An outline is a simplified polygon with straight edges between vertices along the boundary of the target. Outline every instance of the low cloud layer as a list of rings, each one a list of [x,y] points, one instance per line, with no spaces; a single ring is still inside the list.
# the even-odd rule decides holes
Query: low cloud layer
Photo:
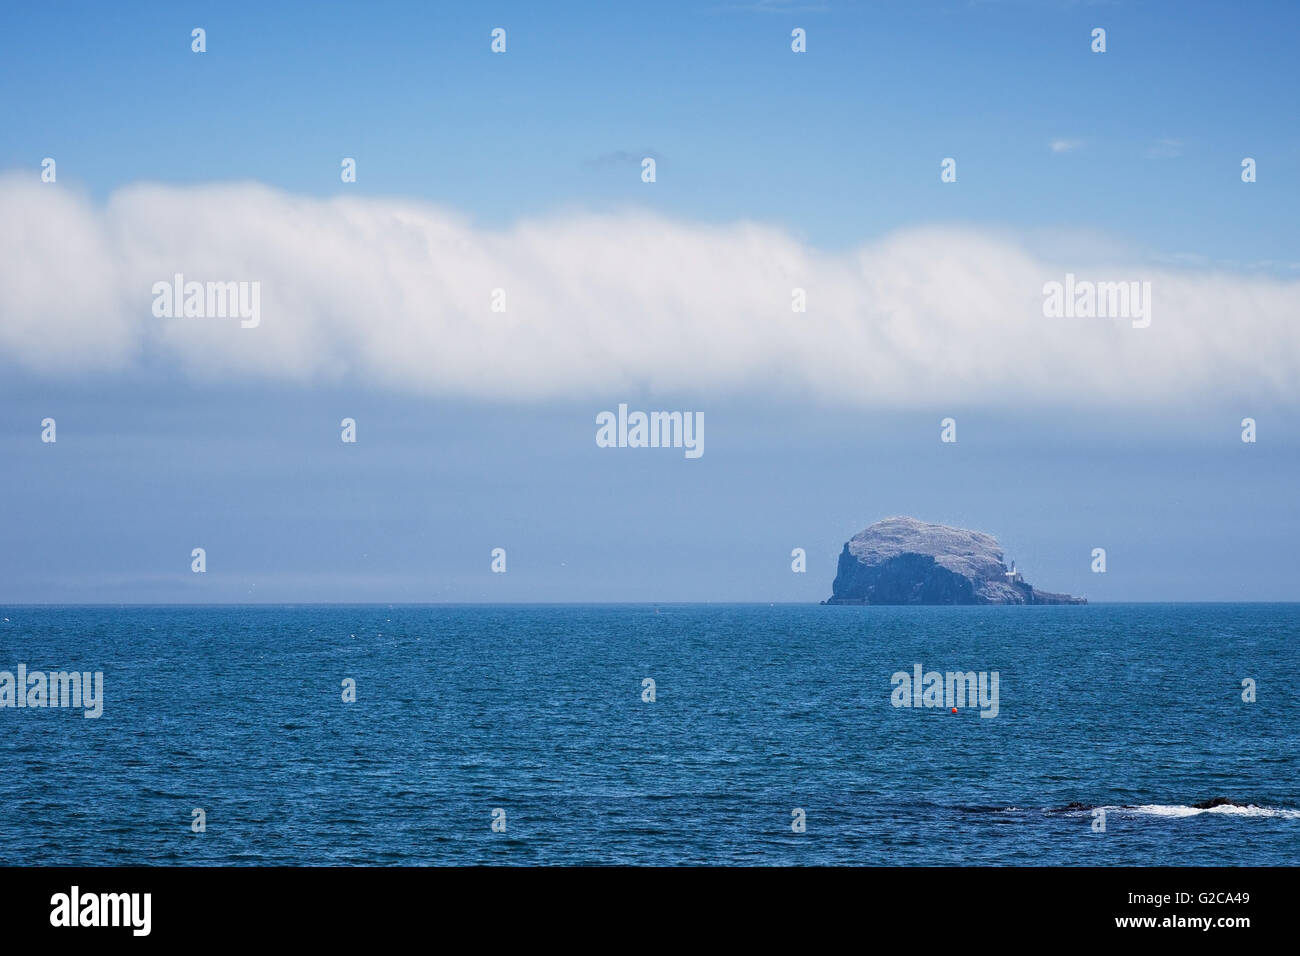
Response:
[[[385,199],[301,197],[253,185],[126,187],[98,205],[63,185],[41,184],[29,175],[0,177],[0,359],[54,378],[104,371],[128,378],[144,365],[176,368],[199,382],[264,381],[355,385],[424,394],[507,400],[625,396],[633,389],[792,395],[862,406],[930,405],[951,401],[1081,405],[1178,401],[1237,393],[1289,402],[1300,398],[1300,282],[1254,275],[1170,269],[1142,263],[1046,261],[1004,234],[946,227],[908,229],[843,254],[816,250],[779,229],[748,223],[714,226],[669,220],[649,213],[557,216],[494,232],[434,205]],[[1117,318],[1045,318],[1043,286],[1071,272],[1081,280],[1150,282],[1153,314],[1148,329]],[[238,319],[155,317],[153,287],[178,273],[190,281],[260,282],[260,325],[242,329]],[[794,288],[806,289],[807,312],[791,311]],[[506,312],[491,311],[493,289],[504,289]]]

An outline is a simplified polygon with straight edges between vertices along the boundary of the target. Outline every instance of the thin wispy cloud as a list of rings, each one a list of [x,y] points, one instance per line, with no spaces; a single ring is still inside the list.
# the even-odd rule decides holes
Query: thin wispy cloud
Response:
[[[1073,152],[1082,148],[1085,144],[1083,140],[1077,139],[1058,138],[1051,141],[1049,145],[1051,152],[1059,154]]]
[[[639,386],[706,393],[790,394],[858,406],[920,406],[942,401],[1036,401],[1086,406],[1144,401],[1167,404],[1243,387],[1294,402],[1300,395],[1300,280],[1121,261],[1084,271],[1077,262],[1044,259],[1028,245],[987,230],[939,226],[904,230],[844,253],[822,252],[777,228],[746,222],[708,226],[641,212],[528,219],[502,231],[479,228],[457,214],[428,204],[388,199],[302,197],[255,185],[126,188],[98,205],[67,189],[12,176],[0,180],[0,207],[8,212],[0,238],[0,359],[58,378],[94,370],[127,378],[149,364],[175,368],[199,382],[351,383],[395,391],[514,401],[580,396],[605,399]],[[1153,319],[1148,329],[1109,319],[1046,319],[1042,287],[1072,271],[1092,280],[1150,281]],[[153,286],[179,273],[194,281],[261,283],[261,325],[245,330],[236,319],[160,318],[152,314]],[[806,290],[807,313],[791,310],[795,288]],[[506,312],[490,310],[495,288],[503,291]]]
[[[1145,152],[1146,157],[1154,159],[1171,158],[1177,158],[1183,155],[1184,144],[1181,140],[1169,138],[1163,138],[1148,146]]]

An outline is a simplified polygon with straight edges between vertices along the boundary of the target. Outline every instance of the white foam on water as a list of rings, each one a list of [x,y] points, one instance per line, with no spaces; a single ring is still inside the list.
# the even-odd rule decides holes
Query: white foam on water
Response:
[[[1219,814],[1249,816],[1280,817],[1290,819],[1300,818],[1300,810],[1254,806],[1243,807],[1226,805],[1210,809],[1204,812]]]
[[[1208,814],[1248,817],[1269,817],[1291,819],[1300,819],[1300,810],[1257,806],[1243,806],[1223,805],[1206,809],[1198,808],[1185,805],[1162,805],[1153,804],[1130,807],[1109,806],[1101,808],[1107,812],[1121,815],[1128,814],[1179,818]]]

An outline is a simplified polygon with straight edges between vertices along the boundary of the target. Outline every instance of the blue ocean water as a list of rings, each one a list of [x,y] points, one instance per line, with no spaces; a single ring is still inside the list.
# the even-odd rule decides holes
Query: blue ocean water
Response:
[[[0,669],[103,671],[105,704],[99,720],[68,709],[0,709],[0,864],[1191,864],[1294,864],[1300,861],[1300,605],[1095,605],[1080,607],[837,607],[777,605],[479,606],[280,606],[0,608]],[[978,709],[893,707],[892,673],[928,670],[999,672],[999,715],[981,719]],[[1091,811],[1054,812],[1072,802],[1107,807],[1105,832],[1094,832]],[[1196,811],[1188,805],[1222,795],[1258,807]],[[206,833],[190,831],[195,807],[206,813]],[[1244,678],[1257,681],[1257,701],[1242,701]],[[342,701],[346,678],[356,680],[357,701]],[[796,807],[806,814],[806,833],[791,829]],[[505,811],[505,833],[490,828],[497,807]],[[643,701],[643,679],[655,680],[655,701]]]

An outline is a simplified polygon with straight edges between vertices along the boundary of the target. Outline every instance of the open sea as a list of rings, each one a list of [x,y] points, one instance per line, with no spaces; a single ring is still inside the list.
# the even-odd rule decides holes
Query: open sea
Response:
[[[1300,604],[1112,605],[1070,607],[835,607],[795,605],[0,607],[0,671],[102,671],[103,716],[86,720],[81,709],[0,708],[0,864],[523,864],[1244,865],[1300,863]],[[981,718],[979,706],[895,707],[891,674],[928,670],[999,673],[997,717]],[[1195,810],[1191,805],[1220,795],[1254,806]],[[194,810],[203,810],[206,830],[193,833]],[[1242,700],[1246,679],[1255,681],[1255,701]],[[348,679],[356,682],[355,702],[343,700]]]

